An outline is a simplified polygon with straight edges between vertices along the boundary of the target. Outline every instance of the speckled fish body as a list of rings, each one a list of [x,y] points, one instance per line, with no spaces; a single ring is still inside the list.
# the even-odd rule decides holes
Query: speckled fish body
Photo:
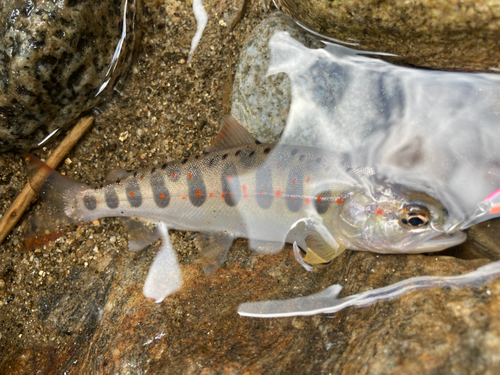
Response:
[[[360,188],[350,176],[354,169],[339,164],[339,158],[320,149],[297,146],[277,146],[262,144],[253,144],[240,147],[225,149],[135,172],[127,177],[100,188],[89,188],[66,197],[66,213],[86,221],[107,217],[123,216],[140,218],[148,221],[163,222],[173,229],[207,232],[223,232],[233,237],[242,237],[268,241],[282,241],[294,223],[307,215],[306,210],[313,210],[320,215],[330,215],[349,200],[350,196]],[[341,171],[338,176],[330,176],[332,181],[327,188],[323,177],[330,171]]]
[[[158,238],[162,237],[162,246],[151,267],[144,287],[144,294],[158,302],[179,289],[182,283],[181,271],[169,240],[168,229],[199,231],[206,272],[214,272],[222,262],[234,238],[241,237],[248,238],[250,248],[259,249],[263,241],[275,243],[265,251],[279,250],[285,242],[292,243],[295,257],[308,270],[311,264],[328,262],[346,249],[374,251],[383,253],[436,251],[462,242],[466,236],[460,232],[448,237],[442,229],[446,219],[446,209],[425,193],[408,191],[386,184],[378,184],[368,192],[363,180],[373,174],[372,169],[347,165],[337,153],[305,146],[261,144],[229,115],[222,120],[221,131],[210,150],[204,154],[138,171],[133,171],[102,186],[91,187],[66,178],[32,157],[29,166],[31,176],[41,173],[46,175],[40,194],[52,208],[43,210],[36,221],[38,227],[31,237],[43,236],[56,231],[60,224],[80,223],[106,217],[135,218],[158,224],[156,230],[138,241],[129,239],[129,249],[138,250]],[[133,231],[144,228],[125,225]]]

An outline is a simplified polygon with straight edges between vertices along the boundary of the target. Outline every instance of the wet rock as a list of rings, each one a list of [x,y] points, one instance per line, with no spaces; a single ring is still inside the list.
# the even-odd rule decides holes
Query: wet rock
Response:
[[[238,304],[245,301],[291,297],[308,294],[335,283],[345,285],[344,295],[393,283],[416,274],[458,274],[470,271],[483,264],[485,260],[463,261],[449,257],[403,256],[380,256],[357,252],[345,252],[330,267],[307,272],[296,262],[289,246],[281,254],[261,256],[248,251],[246,241],[238,241],[231,249],[229,259],[220,270],[211,275],[204,275],[201,262],[182,262],[184,285],[182,290],[158,305],[142,296],[142,281],[153,258],[155,245],[137,255],[113,256],[100,268],[82,268],[67,277],[69,286],[60,289],[50,288],[43,298],[33,296],[34,307],[46,307],[32,316],[31,322],[41,327],[48,340],[43,344],[21,347],[11,346],[0,362],[0,371],[12,373],[31,373],[36,370],[46,373],[80,372],[113,373],[130,371],[136,373],[176,373],[180,367],[185,373],[254,372],[290,372],[339,373],[407,371],[450,373],[459,370],[468,373],[494,371],[500,367],[496,353],[500,340],[500,325],[497,318],[497,310],[500,306],[500,280],[476,288],[456,289],[444,288],[415,292],[393,301],[380,303],[360,309],[349,308],[336,314],[278,319],[258,319],[241,317],[236,314]]]
[[[453,0],[435,1],[420,0],[409,2],[404,0],[385,2],[375,0],[337,1],[333,2],[325,0],[275,0],[278,7],[309,28],[324,35],[351,43],[359,43],[359,47],[364,50],[386,52],[400,55],[395,61],[422,67],[445,70],[480,71],[499,70],[500,52],[496,42],[500,36],[500,24],[498,20],[500,13],[500,4],[486,0],[462,2]]]
[[[291,36],[305,45],[311,48],[322,46],[317,39],[306,33],[289,18],[278,12],[265,19],[252,33],[247,40],[240,55],[238,67],[235,74],[233,89],[231,115],[253,133],[261,142],[274,143],[278,141],[285,127],[291,101],[291,86],[289,78],[283,73],[267,76],[270,60],[269,40],[277,29],[289,32]]]
[[[5,151],[13,147],[26,148],[36,145],[46,136],[59,128],[68,126],[82,113],[95,107],[110,93],[117,79],[128,67],[138,35],[134,26],[137,21],[137,5],[135,1],[128,1],[126,10],[122,1],[101,0],[96,1],[37,2],[29,0],[1,0],[0,5],[0,21],[3,26],[0,34],[0,151]],[[122,28],[124,11],[126,11],[126,25]],[[120,41],[123,32],[127,32],[124,40]],[[120,55],[114,62],[115,54]]]

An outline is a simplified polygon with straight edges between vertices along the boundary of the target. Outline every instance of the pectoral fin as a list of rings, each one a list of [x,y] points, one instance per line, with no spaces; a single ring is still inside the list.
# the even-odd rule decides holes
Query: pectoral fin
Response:
[[[207,275],[216,271],[224,261],[230,247],[233,241],[233,237],[217,233],[201,233],[196,237],[203,261],[203,270]]]
[[[304,261],[310,264],[322,264],[327,263],[339,255],[345,250],[345,246],[338,241],[336,241],[339,247],[335,248],[322,237],[318,233],[309,234],[305,239],[306,246],[306,255],[303,257]]]
[[[302,259],[309,264],[322,264],[327,263],[342,253],[346,247],[343,243],[335,239],[324,225],[316,220],[312,219],[305,219],[295,223],[287,237],[287,242],[296,242],[297,246],[306,252]]]
[[[301,254],[301,251],[298,246],[296,241],[294,241],[293,246],[293,251],[295,258],[299,264],[303,266],[304,269],[308,271],[312,271],[313,269],[313,267],[305,262]]]
[[[156,304],[160,302],[169,295],[179,290],[182,284],[182,277],[175,250],[173,249],[169,238],[167,226],[163,223],[160,223],[157,228],[162,240],[162,244],[157,254],[149,271],[143,288],[143,292],[146,297],[155,299]]]

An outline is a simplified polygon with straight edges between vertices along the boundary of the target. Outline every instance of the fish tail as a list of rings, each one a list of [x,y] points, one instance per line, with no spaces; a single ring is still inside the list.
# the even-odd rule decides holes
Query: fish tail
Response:
[[[27,161],[27,169],[29,182],[32,189],[38,194],[43,208],[29,218],[23,234],[23,238],[22,251],[28,251],[42,246],[46,243],[59,237],[83,221],[78,215],[76,201],[77,196],[86,186],[62,175],[32,155],[23,153]]]

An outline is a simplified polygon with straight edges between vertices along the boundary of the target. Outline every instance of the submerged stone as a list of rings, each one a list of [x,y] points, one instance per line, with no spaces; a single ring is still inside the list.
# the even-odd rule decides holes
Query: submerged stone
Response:
[[[96,1],[38,2],[23,0],[0,0],[0,22],[4,26],[0,33],[0,152],[15,148],[28,148],[36,145],[57,129],[69,126],[82,113],[95,107],[110,93],[117,79],[126,69],[130,63],[134,46],[138,38],[134,25],[137,17],[137,5],[135,1]]]

